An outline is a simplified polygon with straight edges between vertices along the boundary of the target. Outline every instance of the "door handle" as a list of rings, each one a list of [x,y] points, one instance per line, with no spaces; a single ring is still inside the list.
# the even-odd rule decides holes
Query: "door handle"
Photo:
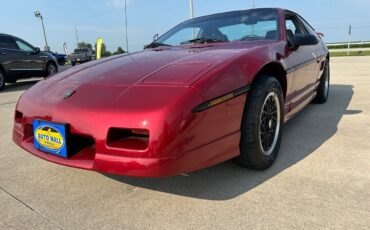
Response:
[[[0,55],[6,55],[6,53],[0,52]]]

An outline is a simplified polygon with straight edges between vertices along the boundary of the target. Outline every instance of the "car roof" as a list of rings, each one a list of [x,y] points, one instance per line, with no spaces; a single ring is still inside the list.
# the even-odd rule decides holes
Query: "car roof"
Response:
[[[12,37],[16,37],[8,34],[0,33],[0,36],[5,36]]]

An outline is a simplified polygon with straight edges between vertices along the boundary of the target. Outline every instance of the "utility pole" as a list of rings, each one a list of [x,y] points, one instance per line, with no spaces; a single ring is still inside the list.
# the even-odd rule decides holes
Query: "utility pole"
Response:
[[[193,0],[189,0],[190,8],[189,7],[190,11],[190,15],[191,19],[194,19],[194,13]],[[196,38],[194,26],[192,30],[193,35],[193,39],[194,39]]]
[[[127,14],[127,0],[125,0],[125,22],[126,38],[126,52],[129,52],[128,35],[128,22],[127,17],[128,19]]]
[[[75,25],[75,29],[76,43],[76,48],[78,48],[79,40],[78,31],[76,26]]]
[[[253,8],[256,8],[255,0],[253,0]]]
[[[348,43],[347,55],[348,57],[350,53],[350,49],[351,37],[352,27],[350,23],[349,28]]]
[[[190,16],[192,20],[194,17],[194,11],[193,4],[193,0],[190,0]]]
[[[40,18],[42,25],[45,42],[45,46],[44,49],[46,51],[50,51],[50,47],[48,45],[46,34],[43,20],[43,16],[41,15],[40,11],[35,11],[34,13],[35,17]]]

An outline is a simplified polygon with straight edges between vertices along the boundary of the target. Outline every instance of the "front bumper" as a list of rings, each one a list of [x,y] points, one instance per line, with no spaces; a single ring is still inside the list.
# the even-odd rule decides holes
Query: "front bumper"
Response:
[[[182,172],[174,169],[173,165],[178,160],[174,157],[160,158],[146,158],[117,156],[97,153],[94,145],[86,148],[69,158],[63,158],[37,150],[34,146],[33,136],[27,137],[17,129],[17,123],[13,130],[13,141],[19,146],[30,153],[38,157],[51,162],[71,167],[111,174],[141,177],[159,177],[176,175]]]

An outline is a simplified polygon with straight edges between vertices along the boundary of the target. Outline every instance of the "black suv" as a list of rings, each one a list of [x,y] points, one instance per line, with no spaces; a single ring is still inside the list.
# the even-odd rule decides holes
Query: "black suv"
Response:
[[[54,74],[58,72],[58,67],[56,59],[49,53],[45,52],[41,52],[39,48],[36,48],[31,45],[23,40],[13,36],[4,34],[0,34],[0,91],[4,89],[6,83],[15,83],[19,79],[23,78],[40,77],[45,77]]]

